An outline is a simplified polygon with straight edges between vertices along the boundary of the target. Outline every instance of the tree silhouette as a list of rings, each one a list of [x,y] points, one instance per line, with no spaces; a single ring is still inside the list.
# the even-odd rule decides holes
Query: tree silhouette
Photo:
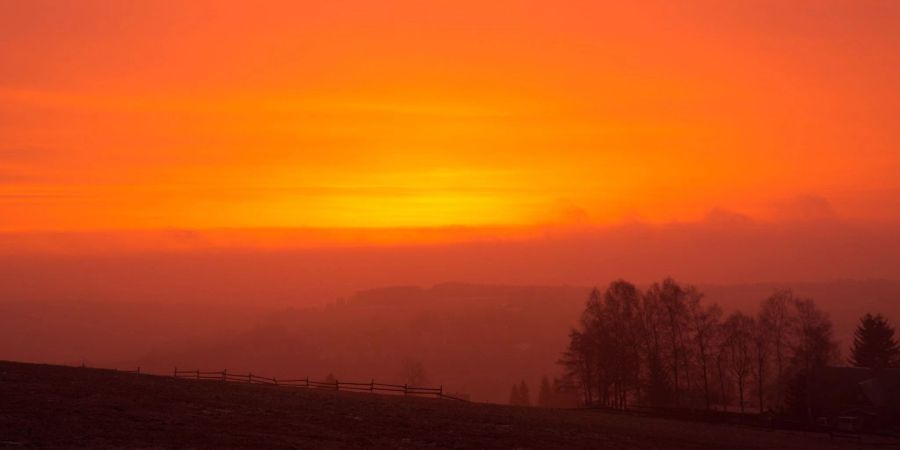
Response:
[[[565,380],[574,384],[580,387],[583,395],[582,401],[586,405],[590,405],[593,401],[593,382],[594,348],[588,340],[586,333],[575,329],[570,331],[570,340],[568,348],[563,354],[558,363],[564,366],[565,371],[564,376]]]
[[[665,406],[669,404],[672,396],[671,384],[667,373],[663,367],[659,357],[655,355],[651,355],[648,364],[648,375],[647,400],[650,405],[655,406]]]
[[[852,365],[859,367],[865,367],[878,369],[900,365],[900,348],[894,337],[895,331],[883,316],[879,315],[866,314],[861,320],[855,332],[853,344],[849,361]]]
[[[510,399],[509,404],[515,406],[531,406],[530,396],[528,387],[523,379],[519,384],[513,384],[510,395]]]
[[[772,347],[771,340],[771,336],[767,334],[765,327],[761,324],[761,319],[754,322],[752,332],[752,343],[754,362],[754,376],[755,377],[759,411],[763,413],[765,406],[766,386],[770,352]]]
[[[704,393],[704,402],[707,410],[711,408],[712,399],[710,378],[712,371],[711,366],[713,362],[715,337],[722,314],[721,308],[715,304],[705,307],[701,303],[703,294],[695,289],[691,289],[688,294],[688,308],[690,316],[691,330],[694,336],[694,342],[696,346],[696,358],[699,365],[702,378]]]
[[[424,386],[427,381],[427,376],[423,365],[420,361],[413,359],[405,359],[402,364],[402,375],[405,382],[411,386]]]
[[[791,323],[792,318],[790,308],[794,300],[793,292],[789,290],[778,290],[762,302],[758,316],[758,324],[761,333],[768,337],[774,360],[775,375],[774,384],[774,397],[779,403],[785,393],[785,380],[787,365],[787,360]],[[775,407],[782,406],[776,403]]]
[[[762,412],[765,408],[783,410],[786,398],[790,397],[791,407],[811,413],[809,397],[814,394],[806,390],[806,380],[814,380],[825,366],[835,363],[839,354],[830,317],[811,300],[797,298],[789,290],[777,291],[761,303],[758,314],[748,315],[737,311],[723,322],[722,311],[716,304],[704,305],[702,292],[689,285],[681,285],[670,277],[642,291],[624,280],[613,281],[603,292],[595,288],[590,293],[577,328],[571,330],[569,344],[559,363],[565,367],[565,383],[583,394],[583,404],[625,409],[634,404],[655,407],[712,408],[715,402],[725,411],[737,399],[741,412],[746,412],[748,404],[755,404]],[[900,348],[893,339],[892,329],[887,341],[892,363],[900,359]],[[546,388],[542,383],[539,404],[544,404]],[[885,335],[885,331],[867,333]]]
[[[805,391],[805,398],[794,398],[805,403],[805,408],[795,406],[794,409],[805,409],[807,420],[813,422],[812,399],[813,392],[809,387],[809,380],[828,365],[837,362],[839,355],[839,350],[834,338],[833,325],[827,313],[818,309],[813,300],[809,299],[794,299],[794,308],[796,316],[792,321],[793,329],[793,354],[791,360],[794,375],[797,385],[802,386]]]
[[[688,315],[685,289],[671,278],[666,278],[661,284],[655,283],[650,289],[649,294],[656,297],[662,309],[662,324],[670,358],[670,364],[669,369],[672,375],[673,398],[676,407],[680,405],[682,381],[687,377],[680,377],[686,356],[683,335],[687,327]]]
[[[529,389],[525,381],[523,379],[518,386],[518,392],[520,400],[520,406],[531,406],[530,394]]]
[[[519,406],[520,404],[521,398],[519,393],[518,384],[514,383],[512,386],[509,399],[509,404],[515,406]]]
[[[715,356],[716,370],[719,386],[719,402],[723,411],[727,411],[730,405],[731,395],[730,388],[731,386],[728,368],[728,352],[725,344],[727,337],[723,326],[717,327],[716,344],[716,352]]]
[[[809,299],[795,300],[794,305],[796,312],[796,317],[793,321],[794,344],[792,361],[796,369],[803,371],[810,374],[838,360],[839,350],[834,338],[833,324],[828,314],[818,308],[813,300]]]
[[[802,373],[798,373],[789,378],[785,384],[785,394],[784,405],[788,414],[797,417],[802,417],[808,415],[808,405],[809,395],[807,379],[806,375]]]
[[[740,312],[736,312],[729,316],[724,325],[726,336],[725,343],[727,351],[729,366],[737,382],[739,397],[739,407],[741,412],[745,412],[745,392],[746,380],[753,370],[753,337],[755,325],[754,320]]]
[[[553,406],[553,391],[551,387],[550,382],[547,376],[543,376],[541,380],[540,388],[537,401],[538,406],[545,407],[549,407]]]

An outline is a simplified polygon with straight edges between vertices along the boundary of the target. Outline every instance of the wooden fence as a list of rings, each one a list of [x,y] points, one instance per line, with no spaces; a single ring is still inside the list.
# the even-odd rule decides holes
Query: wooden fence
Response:
[[[387,393],[431,397],[461,401],[468,401],[468,400],[443,393],[443,386],[435,387],[427,387],[379,383],[373,379],[368,382],[350,382],[340,381],[336,379],[332,381],[318,381],[312,380],[307,377],[303,379],[279,379],[275,377],[266,377],[249,372],[245,374],[230,372],[226,370],[218,371],[183,370],[176,367],[172,373],[173,378],[186,379],[269,385],[282,387],[342,391],[348,391],[378,393]],[[146,375],[139,367],[133,370],[120,370],[120,372],[130,373],[138,375]]]

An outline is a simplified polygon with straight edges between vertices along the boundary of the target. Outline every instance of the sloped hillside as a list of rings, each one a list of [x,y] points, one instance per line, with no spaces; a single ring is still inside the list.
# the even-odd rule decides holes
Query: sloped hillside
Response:
[[[523,408],[443,400],[296,389],[143,376],[105,370],[0,362],[0,446],[27,448],[383,448],[533,448],[676,449],[788,449],[877,448],[878,442],[835,441],[823,435],[760,430],[582,411]]]

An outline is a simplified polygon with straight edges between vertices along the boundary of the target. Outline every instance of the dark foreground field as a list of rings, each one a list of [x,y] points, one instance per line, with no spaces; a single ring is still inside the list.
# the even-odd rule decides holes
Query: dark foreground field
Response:
[[[771,431],[581,411],[510,407],[432,399],[410,398],[246,385],[207,381],[179,380],[101,370],[0,362],[0,447],[179,448],[530,448],[664,449],[782,449],[887,448],[889,443],[866,439],[860,442],[832,440],[826,435]]]

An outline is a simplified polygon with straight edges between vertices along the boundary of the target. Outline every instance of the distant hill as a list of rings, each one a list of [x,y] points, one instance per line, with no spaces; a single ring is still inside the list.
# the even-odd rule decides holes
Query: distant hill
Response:
[[[535,388],[542,375],[557,376],[560,370],[556,363],[567,342],[569,329],[576,323],[589,291],[588,287],[505,286],[447,283],[428,288],[409,286],[367,290],[327,307],[301,310],[287,309],[275,312],[242,333],[227,335],[212,343],[151,354],[130,363],[165,370],[174,366],[228,367],[243,370],[262,370],[277,374],[322,377],[329,373],[348,379],[367,379],[371,377],[400,380],[403,361],[410,358],[420,361],[434,381],[483,401],[506,402],[511,383],[524,379]],[[830,283],[792,285],[797,295],[812,297],[834,318],[838,338],[846,347],[859,316],[869,311],[880,312],[900,324],[900,283],[881,281],[845,281]],[[756,284],[731,286],[701,286],[710,302],[718,302],[727,310],[741,309],[752,314],[761,300],[775,290],[788,285]]]
[[[401,381],[403,361],[410,359],[421,361],[431,381],[483,401],[506,402],[511,384],[523,379],[536,388],[541,376],[559,375],[556,361],[567,342],[567,335],[582,310],[589,288],[584,286],[515,286],[444,283],[432,287],[404,286],[365,290],[324,307],[294,308],[224,305],[71,301],[41,302],[0,302],[0,359],[129,367],[138,365],[167,373],[173,366],[260,371],[278,376],[308,376],[321,379],[331,372],[341,378],[366,380],[371,377]],[[900,282],[870,280],[821,283],[725,285],[700,286],[709,301],[721,304],[726,310],[741,309],[749,313],[776,288],[792,287],[798,295],[814,298],[832,317],[845,351],[859,316],[867,312],[880,312],[895,324],[900,324]]]

